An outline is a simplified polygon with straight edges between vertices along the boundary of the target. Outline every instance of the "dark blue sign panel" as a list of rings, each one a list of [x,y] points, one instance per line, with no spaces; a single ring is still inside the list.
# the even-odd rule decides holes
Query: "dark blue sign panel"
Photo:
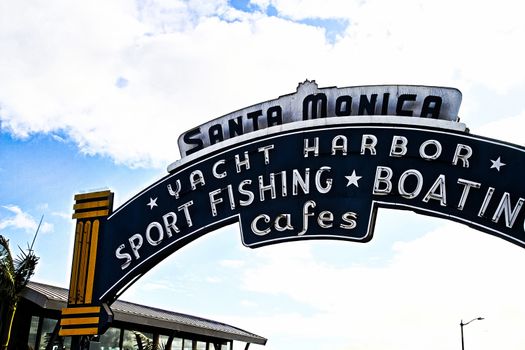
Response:
[[[354,120],[330,119],[301,122],[276,130],[266,130],[221,148],[211,148],[184,159],[171,168],[171,173],[136,196],[113,213],[105,223],[104,244],[99,246],[94,294],[103,302],[114,300],[122,290],[159,262],[184,245],[214,229],[238,221],[240,225],[243,244],[253,248],[275,243],[303,239],[336,239],[360,242],[369,241],[372,237],[377,206],[403,209],[457,221],[525,247],[524,218],[525,185],[522,180],[525,168],[524,148],[506,143],[472,135],[455,127],[456,123],[438,121],[400,124],[401,119],[384,117],[380,122],[358,123]]]

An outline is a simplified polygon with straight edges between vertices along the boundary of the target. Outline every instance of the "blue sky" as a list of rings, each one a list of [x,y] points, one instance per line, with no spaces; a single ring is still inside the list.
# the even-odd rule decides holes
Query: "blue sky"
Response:
[[[518,2],[476,3],[475,13],[469,1],[446,0],[435,3],[412,0],[390,1],[344,1],[268,0],[234,1],[162,0],[71,3],[59,0],[26,4],[10,0],[0,3],[0,217],[0,232],[8,237],[14,250],[30,243],[41,215],[46,216],[34,249],[41,258],[34,280],[68,286],[73,231],[72,208],[75,193],[107,188],[115,192],[115,207],[166,174],[166,167],[178,158],[177,137],[188,129],[235,110],[296,91],[297,83],[314,78],[321,87],[384,84],[404,84],[453,86],[464,92],[460,118],[474,133],[524,145],[525,50],[518,44],[525,40],[525,27]],[[372,242],[363,245],[334,241],[288,243],[254,250],[243,247],[235,224],[212,233],[183,248],[147,274],[124,294],[123,299],[211,318],[233,324],[270,338],[266,349],[439,349],[459,347],[459,321],[481,316],[487,320],[466,327],[468,347],[522,349],[525,341],[521,326],[525,320],[524,284],[518,276],[525,259],[523,249],[463,226],[412,214],[381,210]]]

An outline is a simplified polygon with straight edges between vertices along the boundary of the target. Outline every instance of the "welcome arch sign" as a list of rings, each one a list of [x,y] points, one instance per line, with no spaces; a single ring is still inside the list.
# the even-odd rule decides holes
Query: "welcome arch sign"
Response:
[[[158,263],[188,243],[224,225],[239,222],[242,244],[251,248],[288,241],[311,239],[334,239],[365,243],[372,239],[377,208],[386,207],[449,219],[525,247],[525,186],[522,179],[525,169],[524,147],[471,134],[457,116],[462,94],[453,88],[390,85],[341,88],[318,88],[315,82],[306,81],[292,94],[242,109],[199,126],[181,135],[178,142],[182,158],[170,165],[166,176],[140,192],[119,208],[113,209],[113,192],[105,191],[76,195],[73,218],[77,220],[68,307],[62,310],[60,335],[94,335],[103,333],[112,321],[111,305],[127,288]]]

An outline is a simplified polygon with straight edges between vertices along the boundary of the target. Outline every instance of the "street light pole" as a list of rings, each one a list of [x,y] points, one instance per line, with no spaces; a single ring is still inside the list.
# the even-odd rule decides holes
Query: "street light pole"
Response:
[[[482,317],[477,317],[479,318],[475,318],[466,323],[463,323],[462,319],[460,322],[461,334],[461,340],[462,350],[464,350],[464,340],[463,331],[463,327],[469,324],[474,321],[479,320],[484,320],[484,318]]]
[[[462,348],[460,349],[464,350],[464,343],[463,328],[464,325],[461,319],[460,323],[461,333],[461,344]]]

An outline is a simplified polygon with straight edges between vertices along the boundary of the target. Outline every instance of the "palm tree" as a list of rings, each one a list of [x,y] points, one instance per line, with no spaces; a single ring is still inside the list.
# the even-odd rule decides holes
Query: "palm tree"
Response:
[[[13,258],[9,245],[9,240],[0,234],[0,342],[0,350],[6,350],[9,344],[12,326],[21,292],[26,285],[33,274],[39,258],[34,253],[31,245],[25,253],[21,248],[20,253],[17,257]]]

